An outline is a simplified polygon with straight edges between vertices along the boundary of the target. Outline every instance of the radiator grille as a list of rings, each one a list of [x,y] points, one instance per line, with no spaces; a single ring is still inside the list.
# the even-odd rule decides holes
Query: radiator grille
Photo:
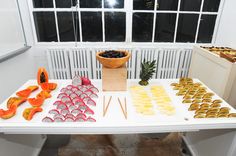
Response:
[[[187,77],[192,55],[192,49],[169,48],[125,48],[124,50],[128,50],[131,54],[131,59],[127,63],[128,74],[128,78],[131,79],[139,78],[140,68],[141,63],[144,59],[150,61],[157,60],[157,68],[156,72],[152,78],[158,78],[162,79],[171,78]],[[108,50],[108,48],[81,48],[61,49],[51,49],[47,50],[47,55],[50,73],[56,79],[66,79],[71,78],[75,75],[79,75],[84,76],[95,79],[101,79],[101,65],[96,59],[96,52],[101,51]]]
[[[60,49],[56,48],[58,49],[48,49],[46,53],[48,62],[49,69],[50,75],[50,77],[53,77],[55,79],[69,79],[71,78],[69,62],[68,54],[66,50],[67,49]]]

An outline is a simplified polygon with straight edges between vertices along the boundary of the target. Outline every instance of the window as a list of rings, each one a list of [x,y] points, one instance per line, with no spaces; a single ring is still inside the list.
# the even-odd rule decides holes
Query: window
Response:
[[[105,12],[105,37],[106,35],[105,41],[112,42],[120,42],[125,41],[126,34],[125,33],[126,27],[125,22],[125,13],[123,12],[114,12],[116,13],[110,12]]]
[[[102,13],[100,12],[81,12],[81,19],[82,27],[83,41],[91,41],[98,42],[103,40],[102,35]]]
[[[151,13],[134,13],[133,16],[133,24],[132,31],[133,29],[132,37],[132,41],[137,42],[151,42],[152,40],[152,35],[153,29],[152,31],[153,23],[153,14]]]
[[[129,42],[178,43],[211,43],[212,40],[219,11],[220,0],[30,0],[29,6],[30,6],[34,23],[36,36],[38,42],[119,42]]]
[[[57,38],[56,30],[55,19],[54,12],[34,12],[35,26],[35,28],[37,32],[37,37],[39,41],[43,41],[47,42],[52,41],[58,41]]]
[[[174,40],[175,25],[176,21],[176,14],[174,13],[156,13],[156,20],[155,37],[155,42],[173,42]]]

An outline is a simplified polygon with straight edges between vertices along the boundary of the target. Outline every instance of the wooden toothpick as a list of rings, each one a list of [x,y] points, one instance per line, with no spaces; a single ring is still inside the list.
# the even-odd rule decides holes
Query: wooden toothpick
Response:
[[[127,115],[125,111],[119,98],[118,96],[118,101],[122,110],[123,114],[127,120]]]
[[[103,102],[103,116],[105,116],[107,112],[109,106],[112,98],[112,96],[110,96],[109,100],[107,105],[105,107],[105,97],[104,95]]]
[[[103,96],[103,118],[105,115],[105,96]]]
[[[126,97],[125,98],[125,107],[126,117],[127,119],[128,113],[127,108]]]

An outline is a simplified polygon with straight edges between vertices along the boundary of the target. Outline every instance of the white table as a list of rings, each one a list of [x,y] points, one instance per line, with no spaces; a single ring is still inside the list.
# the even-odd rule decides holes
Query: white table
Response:
[[[98,105],[94,108],[95,112],[96,123],[65,122],[61,123],[46,123],[41,120],[47,115],[48,111],[54,107],[53,103],[62,88],[71,83],[71,80],[51,80],[58,84],[58,88],[51,93],[53,97],[45,101],[42,107],[44,111],[35,115],[31,121],[27,121],[23,118],[22,113],[24,109],[31,106],[26,102],[19,107],[15,116],[7,120],[0,119],[0,132],[6,133],[29,134],[106,134],[148,133],[172,132],[181,131],[195,131],[207,129],[225,129],[236,128],[236,118],[199,119],[194,119],[192,112],[187,111],[188,105],[182,103],[182,97],[175,96],[176,91],[172,90],[170,83],[178,81],[179,80],[155,80],[151,81],[150,85],[161,85],[164,87],[171,98],[173,104],[176,108],[176,114],[173,116],[166,116],[159,113],[153,116],[144,116],[136,113],[132,103],[130,94],[128,89],[126,92],[101,92],[101,80],[95,80],[91,82],[99,89],[99,98],[95,100]],[[127,99],[128,119],[126,120],[123,115],[117,100],[117,97],[126,97]],[[102,98],[104,94],[108,99],[111,94],[113,98],[105,118],[102,115]],[[23,89],[30,85],[35,85],[37,81],[29,80],[19,90]],[[137,85],[138,80],[129,80],[128,86]],[[222,105],[229,107],[235,112],[233,108],[224,101]],[[0,106],[2,108],[6,107],[6,99]],[[39,89],[30,96],[33,97],[41,90]],[[215,98],[219,98],[216,94]],[[11,95],[15,97],[15,94]]]
[[[236,128],[236,118],[227,118],[205,119],[197,119],[193,118],[193,112],[188,112],[188,105],[182,104],[182,97],[175,96],[176,91],[172,90],[171,83],[179,81],[176,79],[171,79],[167,80],[152,80],[149,85],[162,85],[166,90],[172,100],[172,102],[176,109],[176,114],[173,116],[165,116],[159,113],[153,116],[145,116],[137,114],[132,103],[129,90],[124,92],[101,92],[101,80],[93,80],[92,82],[99,90],[99,98],[95,100],[97,105],[94,109],[97,122],[93,123],[68,122],[58,123],[46,123],[41,120],[48,114],[48,110],[54,107],[53,103],[62,88],[71,83],[71,80],[51,80],[51,82],[55,82],[58,84],[58,88],[51,93],[53,97],[45,101],[42,107],[44,111],[35,115],[31,121],[27,121],[21,116],[24,109],[31,106],[26,102],[19,107],[15,116],[7,120],[0,119],[0,132],[7,134],[118,134],[141,133],[151,133],[174,132],[191,132],[199,131],[203,132],[211,130],[211,134],[214,134],[215,130],[213,129],[221,129],[221,133],[228,134],[223,132],[227,129],[231,130]],[[117,100],[117,97],[126,97],[127,99],[128,119],[126,120],[123,115]],[[104,94],[107,98],[112,95],[113,98],[107,113],[105,117],[102,116],[103,109],[102,100]],[[187,135],[185,140],[190,143],[193,150],[199,148],[196,144],[192,142],[191,135]],[[35,80],[30,80],[23,85],[19,90],[24,89],[28,86],[37,84]],[[137,85],[138,80],[128,80],[128,87],[130,86]],[[230,107],[232,112],[236,112],[230,105],[223,101],[222,105],[225,106]],[[7,100],[0,105],[0,108],[6,108]],[[31,97],[34,97],[41,89],[32,93]],[[230,138],[234,141],[235,134],[230,131],[230,135],[234,136]],[[235,147],[229,146],[231,153],[236,149]],[[220,99],[216,94],[214,98]],[[218,137],[217,133],[214,137]],[[199,81],[198,79],[193,81]],[[11,96],[15,96],[15,92],[14,94]],[[201,136],[197,138],[201,138]]]

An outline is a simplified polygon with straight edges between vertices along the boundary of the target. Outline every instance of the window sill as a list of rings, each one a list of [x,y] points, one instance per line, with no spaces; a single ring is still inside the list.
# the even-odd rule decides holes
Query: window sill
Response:
[[[31,46],[27,46],[22,48],[21,48],[11,52],[4,55],[0,56],[0,63],[1,63],[16,56],[21,54],[25,52],[29,49],[31,48]]]

